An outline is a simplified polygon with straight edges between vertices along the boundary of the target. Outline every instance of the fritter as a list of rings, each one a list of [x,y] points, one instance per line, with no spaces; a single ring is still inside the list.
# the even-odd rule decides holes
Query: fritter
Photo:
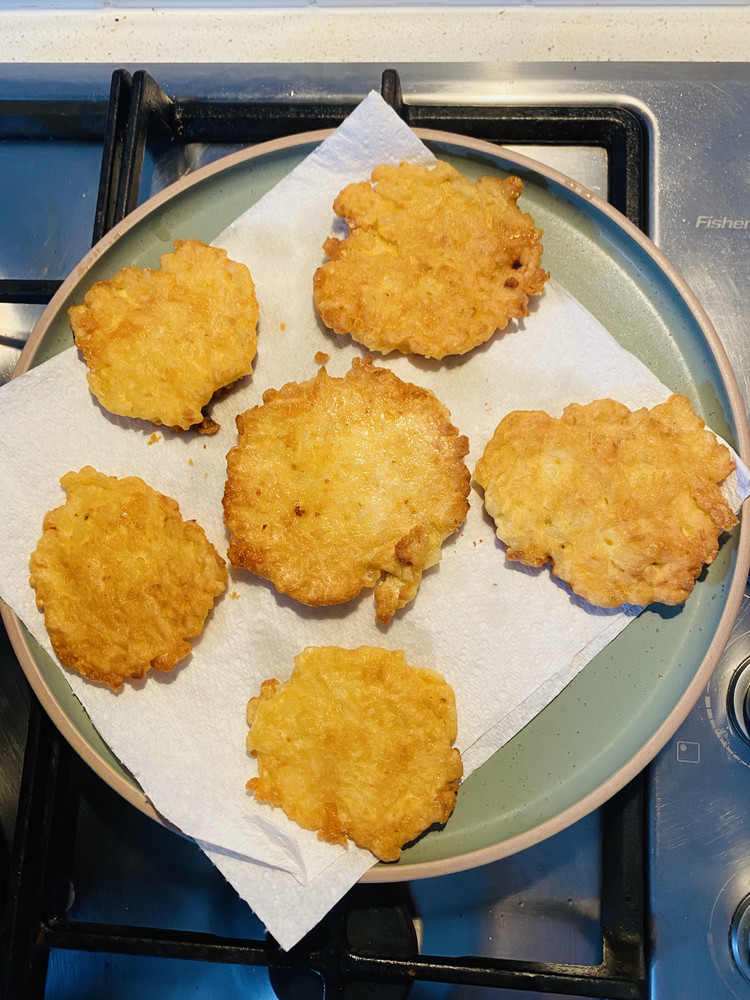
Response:
[[[205,433],[214,433],[219,427],[203,413],[215,394],[251,372],[257,345],[258,306],[253,280],[246,265],[230,260],[225,251],[193,239],[174,242],[174,251],[161,256],[159,269],[125,267],[110,279],[94,284],[81,303],[68,309],[76,344],[88,367],[88,385],[102,406],[112,413],[184,430],[196,425]]]
[[[463,765],[459,751],[452,747],[457,731],[454,691],[437,671],[408,665],[402,652],[364,646],[351,650],[335,647],[309,647],[296,657],[294,671],[285,684],[273,679],[263,682],[260,695],[249,700],[247,748],[258,759],[259,775],[246,784],[258,800],[282,808],[289,818],[329,843],[346,843],[348,838],[383,861],[397,861],[403,848],[433,824],[446,822],[454,807]]]
[[[687,600],[703,567],[716,559],[720,534],[734,525],[737,519],[718,487],[736,465],[728,449],[705,427],[685,396],[676,394],[660,405],[633,411],[608,398],[585,405],[571,404],[557,420],[542,411],[513,411],[500,422],[476,467],[475,478],[485,492],[485,507],[497,525],[497,535],[507,546],[506,557],[535,568],[548,563],[553,573],[591,604],[609,608],[627,604],[643,606],[656,602],[675,606]]]
[[[168,672],[192,650],[188,639],[199,635],[216,598],[225,588],[228,576],[225,563],[196,522],[182,520],[177,502],[153,489],[136,477],[123,478],[109,477],[88,466],[62,476],[61,483],[67,493],[65,504],[45,514],[42,535],[30,560],[30,580],[54,650],[63,666],[117,690],[126,678],[142,678],[149,668]]]
[[[314,274],[314,301],[322,321],[337,334],[349,334],[356,341],[385,354],[394,350],[440,359],[448,355],[461,355],[487,340],[512,319],[528,315],[529,296],[540,294],[549,275],[541,268],[542,234],[531,217],[516,206],[524,184],[518,177],[481,177],[473,183],[445,161],[431,168],[408,164],[377,166],[368,180],[348,185],[334,201],[333,211],[347,222],[349,233],[345,239],[330,237],[323,246],[329,260]]]
[[[223,501],[225,522],[230,534],[229,562],[271,581],[277,590],[308,606],[343,604],[357,596],[364,587],[373,587],[378,621],[384,623],[416,596],[424,570],[441,560],[441,543],[459,527],[467,512],[471,477],[463,460],[469,443],[450,422],[450,413],[431,391],[403,381],[389,370],[375,367],[370,357],[355,360],[344,378],[330,377],[323,366],[312,380],[265,391],[262,404],[237,416],[238,445],[229,452]]]

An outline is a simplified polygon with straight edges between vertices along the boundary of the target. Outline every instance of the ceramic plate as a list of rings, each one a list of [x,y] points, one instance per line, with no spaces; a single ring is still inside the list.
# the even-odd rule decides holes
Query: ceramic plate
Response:
[[[399,864],[374,867],[365,877],[369,881],[410,879],[468,868],[518,851],[543,839],[592,811],[634,777],[668,741],[700,694],[725,645],[738,610],[750,561],[748,532],[744,526],[734,531],[684,607],[647,609],[583,669],[575,679],[531,723],[464,782],[450,824],[406,849]],[[429,131],[417,132],[439,158],[451,160],[466,175],[513,171],[524,179],[523,206],[544,230],[545,267],[631,352],[640,357],[671,390],[685,393],[706,422],[747,458],[750,437],[741,397],[720,342],[694,296],[663,256],[639,231],[601,199],[553,169],[485,142]],[[73,343],[66,308],[81,298],[90,285],[126,265],[155,266],[175,236],[186,233],[209,242],[315,148],[329,133],[317,132],[259,145],[199,170],[142,205],[99,243],[60,288],[35,328],[20,361],[19,372],[39,364]],[[10,612],[3,612],[9,635],[32,687],[63,735],[105,781],[145,813],[157,816],[142,791],[101,740],[60,672]]]

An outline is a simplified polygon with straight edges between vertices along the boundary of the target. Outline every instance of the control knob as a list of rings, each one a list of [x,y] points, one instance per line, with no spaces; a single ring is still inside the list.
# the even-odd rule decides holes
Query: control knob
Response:
[[[727,698],[728,715],[735,729],[745,742],[750,744],[750,657],[748,657],[737,668],[732,678],[728,689]]]
[[[739,971],[746,980],[750,983],[750,894],[744,898],[735,911],[731,921],[730,932],[730,940],[734,961]]]

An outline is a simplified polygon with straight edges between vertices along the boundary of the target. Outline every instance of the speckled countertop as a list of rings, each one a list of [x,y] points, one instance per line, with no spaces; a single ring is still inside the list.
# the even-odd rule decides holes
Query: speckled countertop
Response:
[[[747,61],[750,50],[750,7],[745,4],[722,6],[538,6],[526,3],[507,6],[369,6],[325,5],[204,8],[190,7],[90,6],[79,7],[0,9],[1,62],[12,63],[155,63],[340,62],[631,61]]]

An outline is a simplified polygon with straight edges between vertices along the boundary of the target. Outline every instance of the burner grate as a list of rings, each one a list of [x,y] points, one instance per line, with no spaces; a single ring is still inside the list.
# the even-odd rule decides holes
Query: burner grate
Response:
[[[5,1000],[31,1000],[44,998],[48,959],[53,949],[150,959],[183,960],[265,968],[280,1000],[285,1000],[285,986],[292,977],[307,977],[320,983],[325,998],[340,997],[359,985],[404,989],[416,982],[510,990],[612,1000],[643,1000],[647,999],[645,925],[644,779],[639,777],[603,807],[601,917],[603,960],[596,966],[527,962],[472,956],[452,958],[417,954],[407,885],[401,884],[356,885],[313,931],[289,952],[282,951],[271,938],[253,939],[192,931],[69,920],[65,915],[71,887],[71,861],[76,811],[70,804],[76,792],[76,770],[82,766],[42,710],[36,707],[31,716],[14,861],[12,911],[8,929]],[[395,924],[405,929],[381,939],[378,930]]]
[[[521,106],[412,104],[404,101],[398,72],[388,69],[382,75],[381,94],[410,126],[461,133],[500,144],[594,145],[605,148],[610,156],[608,199],[611,204],[646,232],[649,224],[647,204],[648,130],[640,118],[626,107],[592,105],[527,105]],[[353,109],[354,103],[218,101],[170,99],[147,71],[137,71],[132,78],[132,98],[117,205],[120,217],[137,207],[139,194],[137,178],[141,173],[147,141],[167,138],[171,142],[241,142],[247,144],[307,131],[337,127]]]
[[[30,716],[8,898],[2,934],[5,955],[4,1000],[31,1000],[45,996],[50,954],[54,951],[129,956],[135,960],[176,959],[265,968],[280,998],[296,974],[318,981],[324,997],[355,996],[358,984],[371,996],[375,986],[403,995],[417,982],[619,1000],[647,1000],[646,968],[644,778],[638,778],[602,808],[601,963],[588,966],[519,961],[470,956],[451,958],[419,954],[410,932],[408,887],[401,885],[355,886],[314,931],[287,953],[273,941],[174,929],[72,920],[66,916],[72,885],[72,857],[78,811],[75,806],[80,762],[35,701]],[[352,108],[345,104],[223,102],[169,99],[148,73],[118,70],[112,78],[93,237],[95,242],[138,204],[144,158],[149,142],[195,142],[242,143],[338,125]],[[380,91],[409,124],[471,134],[502,143],[543,142],[597,143],[609,149],[611,202],[641,227],[646,227],[647,133],[630,113],[617,108],[462,108],[406,104],[396,72],[384,72]],[[0,301],[43,302],[58,286],[54,281],[16,282],[0,281]],[[395,923],[406,929],[386,942],[372,940],[372,929]]]

